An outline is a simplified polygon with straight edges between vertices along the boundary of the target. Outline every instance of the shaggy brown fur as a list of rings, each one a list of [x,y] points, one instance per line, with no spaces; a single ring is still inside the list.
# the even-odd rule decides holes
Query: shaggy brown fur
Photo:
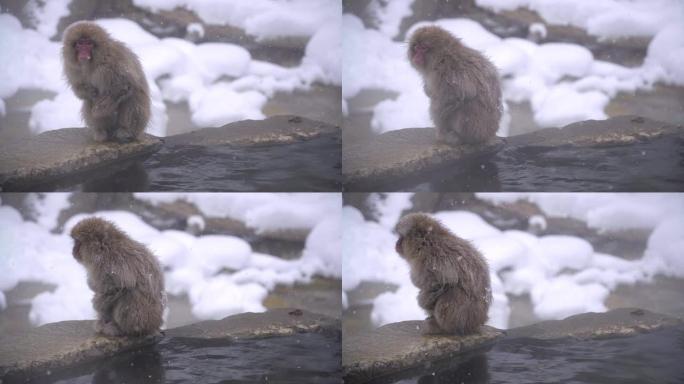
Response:
[[[418,303],[428,313],[424,334],[456,333],[461,335],[474,333],[486,322],[488,309],[492,298],[491,293],[489,272],[486,260],[470,243],[454,235],[438,221],[423,213],[413,213],[403,217],[396,226],[396,231],[399,235],[395,250],[410,264],[412,282],[419,288]]]
[[[438,140],[452,145],[465,143],[470,144],[482,143],[495,136],[502,113],[501,91],[498,73],[493,64],[479,52],[464,45],[444,29],[435,26],[421,27],[413,33],[410,39],[408,55],[411,64],[423,76],[425,92],[430,99],[430,114],[438,132]]]
[[[162,324],[162,315],[165,301],[163,275],[158,261],[144,245],[130,238],[111,222],[98,218],[89,218],[81,221],[72,228],[71,235],[74,240],[73,257],[86,268],[88,275],[88,285],[95,293],[92,302],[98,316],[96,331],[108,336],[122,336],[126,335],[139,336],[157,332]]]
[[[149,90],[142,67],[136,55],[121,42],[112,39],[108,33],[96,24],[91,22],[77,22],[68,27],[64,33],[62,53],[66,78],[77,97],[83,100],[81,112],[86,125],[92,130],[93,137],[97,142],[108,141],[127,142],[137,140],[147,125],[151,112]]]

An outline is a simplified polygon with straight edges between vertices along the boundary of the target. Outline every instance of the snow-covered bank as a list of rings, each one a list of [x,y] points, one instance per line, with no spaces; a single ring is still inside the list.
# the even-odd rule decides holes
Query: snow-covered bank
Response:
[[[467,45],[483,52],[498,68],[503,80],[503,94],[506,102],[530,102],[536,124],[541,127],[557,127],[583,120],[608,118],[604,107],[620,92],[632,93],[638,90],[649,90],[655,82],[684,86],[684,3],[670,0],[658,1],[656,5],[649,1],[622,2],[611,0],[588,3],[572,1],[506,1],[482,0],[477,4],[497,9],[514,9],[521,5],[537,11],[550,23],[575,25],[605,39],[627,36],[645,36],[652,37],[643,66],[632,68],[596,59],[587,47],[570,43],[551,43],[539,44],[522,38],[501,38],[491,33],[475,20],[456,18],[419,22],[409,28],[408,35],[419,26],[438,25],[460,38]],[[343,96],[347,101],[365,90],[379,89],[398,93],[395,98],[382,101],[373,107],[372,128],[379,133],[404,128],[432,126],[428,113],[428,99],[423,90],[421,80],[406,58],[406,43],[393,40],[399,32],[398,25],[403,18],[411,15],[410,6],[412,2],[386,5],[376,0],[370,10],[378,21],[379,29],[365,27],[360,18],[346,13],[343,18],[344,41]],[[498,135],[508,135],[508,117],[504,116]]]
[[[294,260],[287,260],[253,251],[249,243],[238,237],[223,235],[195,236],[187,232],[175,230],[159,230],[147,224],[136,214],[124,211],[101,211],[90,214],[78,214],[69,218],[61,232],[53,233],[57,214],[68,206],[68,194],[49,194],[44,197],[29,195],[30,205],[33,209],[35,219],[24,219],[16,209],[6,205],[0,205],[0,269],[4,272],[0,279],[0,291],[10,290],[20,282],[41,282],[58,286],[54,291],[42,293],[31,299],[30,321],[35,325],[64,320],[91,319],[95,316],[91,303],[92,291],[87,287],[84,269],[72,257],[71,250],[73,243],[68,234],[70,230],[79,220],[93,215],[111,220],[135,239],[147,245],[164,266],[167,292],[176,295],[188,294],[193,315],[201,319],[219,319],[229,315],[244,312],[263,312],[265,308],[262,303],[269,291],[279,284],[307,283],[314,275],[340,278],[340,224],[341,194],[255,194],[251,197],[247,194],[220,194],[192,195],[188,200],[211,212],[211,217],[231,217],[229,212],[237,213],[257,229],[270,228],[269,221],[278,223],[279,228],[301,228],[310,229],[301,257]],[[139,199],[156,200],[156,195],[135,194]],[[4,295],[0,295],[0,304],[4,304]],[[169,201],[171,196],[157,199]],[[299,217],[297,211],[305,211]]]
[[[479,198],[499,202],[510,202],[520,198],[537,202],[546,215],[574,217],[601,231],[613,231],[629,228],[644,228],[652,230],[643,258],[630,261],[620,257],[596,252],[588,241],[578,237],[560,234],[537,236],[530,232],[515,230],[499,230],[474,213],[466,211],[440,211],[432,215],[458,235],[473,242],[489,262],[494,300],[490,309],[488,325],[507,329],[510,311],[508,294],[519,295],[528,294],[532,302],[534,314],[541,319],[560,319],[577,313],[606,311],[605,298],[620,284],[632,284],[649,281],[655,275],[684,277],[684,265],[681,250],[684,246],[684,194],[531,194],[478,194]],[[411,207],[405,194],[394,196],[390,194],[386,199],[374,194],[370,201],[377,213],[378,221],[366,220],[356,208],[345,206],[343,210],[344,245],[343,252],[343,290],[350,291],[364,281],[393,283],[399,286],[398,291],[382,293],[373,300],[372,320],[375,326],[399,321],[423,319],[425,315],[414,299],[418,292],[409,279],[408,265],[395,252],[396,235],[392,233],[392,228],[403,210]],[[544,217],[534,216],[529,220],[532,226],[544,226]]]
[[[335,1],[318,1],[300,0],[292,4],[269,0],[253,2],[197,2],[187,1],[159,2],[142,0],[135,3],[154,9],[171,9],[181,5],[194,10],[208,23],[223,23],[243,28],[249,33],[261,38],[286,37],[294,34],[308,41],[300,65],[288,68],[270,62],[253,59],[248,51],[239,45],[224,43],[207,43],[197,44],[178,38],[157,38],[132,21],[121,18],[95,20],[115,38],[124,42],[139,56],[149,83],[152,99],[152,119],[145,131],[158,136],[165,136],[169,122],[165,102],[188,103],[192,123],[197,127],[219,126],[239,120],[265,118],[262,108],[275,93],[309,89],[313,83],[341,85],[341,5]],[[0,58],[4,64],[0,75],[0,114],[7,114],[4,99],[11,97],[20,89],[38,89],[57,93],[53,98],[40,101],[31,107],[30,128],[35,133],[61,128],[84,126],[80,116],[80,102],[63,80],[60,54],[61,44],[48,39],[55,33],[57,21],[67,12],[65,1],[51,6],[38,7],[33,10],[38,29],[23,28],[16,16],[6,13],[0,14]]]

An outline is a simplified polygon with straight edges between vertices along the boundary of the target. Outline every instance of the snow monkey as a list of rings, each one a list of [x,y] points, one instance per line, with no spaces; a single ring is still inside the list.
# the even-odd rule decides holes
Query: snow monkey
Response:
[[[64,31],[62,54],[66,78],[77,97],[83,100],[81,114],[87,126],[92,132],[94,140],[100,142],[107,141],[128,142],[136,140],[144,130],[149,120],[151,112],[151,104],[148,86],[142,67],[136,55],[121,42],[115,40],[102,28],[93,22],[75,22]]]
[[[395,250],[410,264],[412,281],[419,289],[418,304],[428,313],[423,334],[458,334],[462,335],[474,333],[486,322],[489,305],[492,299],[488,266],[486,260],[469,242],[454,235],[438,221],[423,213],[412,213],[401,218],[395,229],[399,236]]]
[[[485,142],[495,136],[502,113],[501,89],[497,71],[493,64],[479,52],[466,46],[458,39],[442,28],[434,26],[426,26],[418,29],[411,35],[408,54],[411,65],[422,75],[425,92],[430,99],[430,116],[438,131],[438,141],[452,145],[461,144],[476,144]]]
[[[93,217],[85,219],[76,224],[71,231],[71,236],[74,240],[73,257],[86,268],[88,276],[88,285],[95,293],[92,302],[98,317],[95,328],[97,332],[107,336],[140,336],[156,333],[162,324],[162,315],[164,304],[164,285],[162,272],[158,261],[144,245],[132,239],[112,223],[100,218]]]

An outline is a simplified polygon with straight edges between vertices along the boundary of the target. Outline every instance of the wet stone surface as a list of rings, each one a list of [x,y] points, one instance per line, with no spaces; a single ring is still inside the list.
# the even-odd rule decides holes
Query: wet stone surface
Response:
[[[317,191],[338,190],[341,182],[340,161],[341,144],[339,127],[298,116],[283,115],[261,120],[249,120],[232,123],[218,128],[207,128],[162,139],[147,135],[139,142],[124,144],[109,143],[101,144],[91,143],[87,137],[87,129],[73,128],[50,131],[34,137],[15,141],[0,148],[0,186],[3,191],[32,191],[79,190],[92,192],[170,191],[286,191],[307,189]]]
[[[526,337],[545,340],[564,338],[571,338],[583,340],[590,339],[596,339],[637,335],[641,333],[650,332],[666,327],[682,324],[682,319],[637,308],[619,308],[603,313],[587,313],[571,316],[562,320],[556,320],[546,321],[523,327],[507,330],[507,338],[517,338]]]
[[[298,334],[326,334],[336,338],[340,332],[340,322],[336,319],[295,308],[281,308],[262,313],[245,313],[214,321],[206,321],[165,331],[164,335],[152,336],[144,338],[108,338],[96,335],[93,329],[93,321],[69,321],[47,324],[26,333],[0,336],[0,380],[24,380],[34,377],[54,373],[61,370],[91,362],[156,343],[161,340],[186,339],[205,340],[214,339],[226,341],[235,340],[246,341],[281,336],[290,336]]]
[[[130,160],[143,158],[160,149],[163,143],[161,139],[146,134],[138,141],[124,144],[114,143],[98,143],[91,140],[89,130],[81,128],[66,128],[58,130],[45,132],[32,138],[18,140],[2,144],[0,148],[0,186],[3,191],[22,190],[30,189],[34,185],[52,181],[66,176],[84,172],[115,163],[120,164]]]
[[[262,120],[248,120],[231,123],[217,128],[205,128],[187,133],[167,137],[165,141],[171,145],[223,145],[228,144],[240,146],[279,144],[287,144],[312,139],[325,134],[334,134],[339,133],[339,127],[298,116],[288,115],[281,115]]]
[[[633,336],[671,328],[683,324],[682,319],[637,308],[621,308],[602,313],[588,313],[572,316],[562,320],[546,321],[531,325],[502,331],[488,326],[482,327],[480,333],[463,337],[455,336],[421,336],[420,331],[421,321],[410,321],[388,324],[376,329],[345,336],[343,340],[343,372],[347,383],[380,382],[397,382],[397,378],[406,377],[414,375],[413,370],[432,372],[439,371],[439,365],[461,365],[463,369],[474,372],[484,370],[486,376],[486,358],[483,369],[472,369],[468,365],[488,351],[493,345],[496,350],[499,343],[534,343],[531,339],[543,341],[554,340],[598,340]]]
[[[64,321],[44,325],[26,333],[0,336],[0,379],[5,380],[20,380],[62,369],[72,365],[93,360],[158,342],[162,336],[149,336],[145,338],[109,338],[96,335],[94,331],[94,321]]]
[[[684,127],[636,116],[621,116],[603,120],[593,120],[575,123],[562,128],[550,128],[506,138],[502,149],[496,146],[492,152],[482,148],[471,151],[463,158],[456,156],[441,156],[434,142],[434,131],[430,129],[406,129],[385,133],[366,143],[343,148],[343,172],[346,191],[390,191],[397,190],[428,191],[567,191],[677,191],[684,187],[684,167],[676,159],[684,154]]]
[[[419,332],[423,321],[405,321],[397,323],[388,324],[377,329],[353,335],[345,335],[343,339],[343,357],[342,361],[345,383],[361,383],[379,377],[434,361],[484,348],[491,346],[492,342],[504,334],[493,327],[483,326],[479,333],[466,336],[424,336]]]
[[[370,190],[376,187],[381,187],[382,181],[387,180],[398,179],[432,170],[443,165],[473,161],[481,157],[490,156],[503,147],[503,139],[496,138],[483,145],[474,145],[452,146],[435,143],[436,133],[436,128],[409,128],[389,132],[375,136],[360,144],[345,146],[343,150],[342,169],[346,190]]]

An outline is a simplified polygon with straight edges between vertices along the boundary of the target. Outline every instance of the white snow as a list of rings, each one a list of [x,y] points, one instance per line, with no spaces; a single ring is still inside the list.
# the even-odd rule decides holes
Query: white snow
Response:
[[[0,205],[0,283],[0,292],[11,290],[20,282],[41,282],[55,285],[57,289],[42,293],[31,299],[30,321],[35,325],[64,320],[95,318],[90,300],[93,294],[86,284],[85,269],[74,260],[71,254],[73,243],[68,233],[77,222],[87,217],[96,216],[112,221],[134,239],[147,245],[163,266],[167,293],[178,295],[187,294],[190,301],[192,313],[200,319],[219,319],[229,315],[248,311],[257,312],[264,311],[263,300],[278,284],[289,285],[309,282],[314,275],[340,278],[341,194],[253,194],[251,199],[247,194],[242,194],[235,200],[231,194],[211,194],[193,195],[191,201],[204,208],[213,207],[211,217],[228,217],[227,210],[218,210],[222,200],[234,210],[242,210],[242,219],[251,218],[259,229],[272,228],[310,230],[301,258],[290,260],[254,252],[246,241],[234,236],[212,234],[203,236],[175,230],[160,231],[145,222],[137,214],[125,211],[104,211],[77,214],[68,218],[61,233],[51,233],[55,223],[55,213],[59,213],[67,204],[66,194],[54,196],[28,195],[28,205],[38,211],[35,215],[37,222],[24,218],[12,207]],[[154,200],[157,194],[135,194],[140,199]],[[203,222],[208,215],[203,212],[203,217],[191,216],[193,222]],[[296,210],[311,210],[296,218]],[[0,310],[4,305],[4,292],[0,297]],[[270,219],[278,225],[262,225]],[[312,207],[306,207],[307,200]]]
[[[54,192],[52,193],[29,194],[25,201],[31,212],[31,213],[37,217],[37,223],[49,230],[55,229],[61,211],[70,205],[69,200],[72,193]]]
[[[29,17],[37,27],[37,31],[47,37],[51,37],[57,33],[57,25],[60,19],[68,15],[69,13],[68,7],[71,0],[53,0],[49,1],[33,0],[29,0],[24,7],[23,11],[27,13]]]
[[[479,6],[491,8],[496,11],[505,10],[512,10],[523,7],[538,12],[549,24],[562,25],[572,25],[585,30],[589,33],[604,38],[609,38],[633,36],[654,36],[663,25],[678,22],[682,20],[684,9],[681,2],[677,0],[632,0],[628,1],[614,0],[595,0],[588,2],[569,0],[475,0]]]
[[[537,204],[548,217],[566,217],[573,218],[586,222],[589,227],[604,232],[625,229],[652,229],[667,218],[680,216],[684,215],[684,201],[679,193],[591,193],[585,194],[579,193],[478,193],[476,197],[498,204],[510,203],[519,200],[524,200]]]
[[[684,276],[684,260],[681,256],[684,248],[684,194],[530,194],[477,194],[481,198],[501,204],[523,199],[534,202],[550,217],[574,217],[601,231],[616,231],[633,228],[652,230],[644,256],[640,259],[631,260],[596,252],[588,241],[579,237],[560,234],[538,236],[529,232],[514,230],[501,231],[471,211],[442,211],[432,214],[454,233],[472,242],[488,261],[492,286],[493,301],[490,308],[488,324],[507,329],[510,315],[509,295],[529,295],[535,316],[541,319],[561,319],[571,315],[590,311],[601,312],[607,309],[605,301],[611,291],[621,284],[648,283],[654,275]],[[379,216],[377,220],[365,220],[357,209],[345,205],[343,217],[343,290],[347,292],[356,288],[362,281],[391,283],[398,286],[397,290],[382,293],[373,299],[372,321],[377,326],[396,321],[424,319],[425,314],[414,299],[418,291],[410,281],[408,266],[394,250],[396,238],[388,219],[396,217],[395,210],[387,210],[388,217]],[[377,205],[383,195],[373,196],[370,203]],[[630,210],[627,220],[622,211],[638,205],[639,209]]]
[[[266,118],[261,108],[277,92],[291,93],[296,90],[308,90],[313,83],[341,85],[341,3],[334,1],[303,0],[289,1],[265,0],[245,2],[203,1],[140,1],[135,3],[155,10],[170,9],[180,6],[196,11],[206,22],[232,25],[242,28],[260,40],[283,37],[300,39],[305,51],[300,66],[286,68],[276,64],[254,60],[245,48],[234,44],[210,42],[199,44],[176,38],[157,38],[132,21],[124,19],[102,19],[94,21],[133,50],[140,59],[147,78],[152,100],[152,117],[146,132],[165,137],[169,123],[165,102],[188,103],[192,123],[198,128],[221,126],[238,120]],[[36,20],[38,31],[22,27],[16,17],[7,13],[0,14],[0,59],[3,63],[3,70],[0,74],[0,114],[5,114],[5,99],[11,97],[20,89],[37,89],[54,92],[55,96],[37,102],[32,106],[29,125],[33,133],[62,128],[84,126],[79,112],[81,103],[66,84],[62,74],[61,43],[49,39],[55,32],[57,20],[67,12],[67,0],[46,3],[33,1],[28,4]],[[187,26],[190,32],[200,35],[204,32],[197,23]]]
[[[566,24],[578,26],[604,39],[612,39],[623,36],[643,36],[652,37],[643,66],[632,68],[595,59],[586,47],[569,43],[552,43],[540,44],[520,38],[499,38],[476,21],[461,18],[420,21],[409,28],[407,36],[421,26],[438,25],[461,39],[465,45],[483,52],[497,67],[501,74],[505,109],[507,102],[530,102],[535,123],[541,127],[558,127],[582,120],[608,118],[605,109],[610,100],[620,92],[649,91],[654,83],[684,84],[684,3],[676,0],[634,1],[599,0],[590,3],[571,0],[478,0],[479,5],[498,10],[526,7],[539,12],[548,24]],[[428,113],[429,100],[424,94],[420,77],[406,59],[406,43],[391,40],[401,19],[410,15],[410,3],[402,1],[390,6],[379,0],[370,4],[371,15],[378,23],[377,29],[365,27],[359,18],[346,13],[343,20],[344,38],[343,97],[347,101],[365,90],[385,90],[397,95],[372,106],[371,128],[378,133],[404,128],[433,126]],[[497,134],[507,135],[510,116],[505,112]],[[531,33],[542,36],[547,32],[542,24],[533,24]]]
[[[204,193],[136,193],[134,197],[156,204],[169,203],[179,200],[193,203],[206,217],[229,217],[243,222],[258,233],[288,229],[312,229],[322,220],[330,216],[339,215],[342,203],[342,196],[338,193],[232,193],[226,194]]]
[[[375,20],[379,26],[379,31],[391,38],[395,37],[398,35],[401,22],[403,18],[411,15],[411,7],[414,0],[371,0],[368,6],[368,12]]]
[[[169,11],[179,7],[194,11],[206,24],[229,25],[242,29],[259,40],[266,40],[283,37],[309,37],[315,34],[319,29],[338,17],[342,11],[341,2],[334,0],[291,0],[287,1],[273,0],[204,0],[200,1],[184,0],[133,0],[134,5],[147,8],[154,12],[161,10]]]

